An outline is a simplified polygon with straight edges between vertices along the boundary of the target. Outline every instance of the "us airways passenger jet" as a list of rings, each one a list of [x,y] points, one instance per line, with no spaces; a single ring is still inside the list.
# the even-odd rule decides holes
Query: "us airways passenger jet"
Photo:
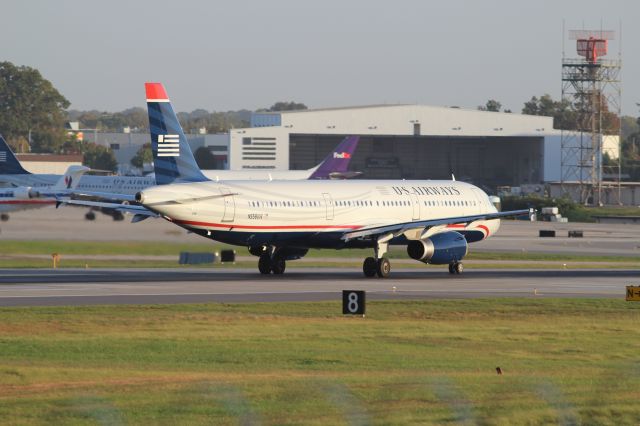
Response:
[[[462,273],[462,260],[467,253],[468,244],[491,236],[499,229],[499,218],[529,214],[529,210],[498,212],[483,191],[468,183],[453,181],[344,180],[340,181],[230,181],[222,183],[211,181],[199,170],[163,86],[158,83],[146,83],[146,91],[157,186],[144,189],[135,196],[140,206],[122,205],[121,209],[141,214],[156,215],[202,236],[226,243],[248,247],[251,254],[259,257],[258,268],[262,274],[282,274],[285,270],[285,261],[303,258],[310,248],[371,248],[374,254],[364,260],[363,271],[366,277],[388,277],[391,268],[389,260],[384,257],[390,244],[404,244],[411,258],[427,263],[449,265],[449,273]],[[166,135],[178,135],[170,150],[165,147]]]

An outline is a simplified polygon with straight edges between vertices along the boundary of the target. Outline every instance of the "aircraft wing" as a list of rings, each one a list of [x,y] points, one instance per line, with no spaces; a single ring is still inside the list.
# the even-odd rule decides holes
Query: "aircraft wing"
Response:
[[[70,194],[75,197],[91,198],[95,198],[103,200],[126,201],[131,202],[135,202],[135,195],[124,194],[116,193],[103,192],[89,191],[71,191]]]
[[[151,211],[140,205],[132,205],[124,203],[119,203],[100,201],[81,200],[73,199],[58,199],[58,205],[64,205],[66,204],[90,207],[108,208],[125,213],[133,214],[132,222],[138,222],[151,217],[155,218],[160,217],[160,215]]]
[[[345,241],[364,238],[371,238],[379,236],[390,236],[389,239],[399,236],[408,231],[413,230],[422,230],[426,231],[432,227],[457,224],[465,224],[477,221],[529,215],[533,214],[534,209],[520,210],[502,212],[498,212],[476,215],[445,218],[419,221],[415,221],[386,225],[363,228],[356,231],[346,232],[341,238]]]

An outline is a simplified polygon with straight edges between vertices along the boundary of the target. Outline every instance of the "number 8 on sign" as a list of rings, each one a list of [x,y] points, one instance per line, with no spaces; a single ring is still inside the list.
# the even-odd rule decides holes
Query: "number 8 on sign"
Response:
[[[354,292],[350,292],[348,298],[348,308],[349,312],[353,313],[357,312],[359,307],[358,302],[358,295]]]
[[[343,308],[342,310],[344,315],[365,315],[365,291],[357,290],[343,290],[342,294],[343,302]]]

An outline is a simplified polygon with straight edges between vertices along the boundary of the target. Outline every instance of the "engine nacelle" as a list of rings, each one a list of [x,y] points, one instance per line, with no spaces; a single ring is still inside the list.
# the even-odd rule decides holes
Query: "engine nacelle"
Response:
[[[437,233],[424,240],[414,240],[409,243],[407,247],[407,253],[411,258],[425,263],[434,264],[449,264],[460,261],[467,253],[468,249],[468,245],[464,236],[457,232],[451,231],[449,232]]]
[[[18,187],[12,190],[15,198],[18,199],[25,200],[27,199],[38,198],[40,195],[38,191],[34,190],[30,187]]]

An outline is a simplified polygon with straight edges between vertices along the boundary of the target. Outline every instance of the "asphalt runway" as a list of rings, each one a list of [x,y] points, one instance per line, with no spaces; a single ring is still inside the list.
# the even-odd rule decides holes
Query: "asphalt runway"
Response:
[[[219,302],[234,303],[341,300],[341,291],[348,289],[366,290],[368,298],[376,300],[397,300],[408,299],[505,297],[624,298],[626,285],[640,284],[640,270],[468,270],[461,276],[450,276],[446,270],[428,270],[402,269],[394,270],[390,279],[367,279],[358,271],[350,269],[310,268],[297,269],[293,268],[281,276],[262,276],[252,269],[222,270],[183,269],[67,270],[3,270],[0,276],[0,306],[35,306],[113,304],[159,304]]]

